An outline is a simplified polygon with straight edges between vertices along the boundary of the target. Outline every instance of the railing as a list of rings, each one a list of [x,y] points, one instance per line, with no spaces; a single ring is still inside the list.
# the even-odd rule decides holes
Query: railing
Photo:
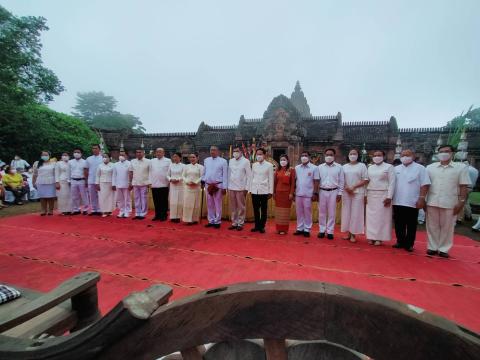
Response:
[[[344,127],[363,126],[387,126],[391,123],[388,121],[367,121],[363,122],[360,121],[356,122],[343,122],[342,125]]]

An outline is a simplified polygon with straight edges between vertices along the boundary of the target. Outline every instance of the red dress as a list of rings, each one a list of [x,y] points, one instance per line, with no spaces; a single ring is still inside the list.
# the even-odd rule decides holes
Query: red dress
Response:
[[[289,228],[290,218],[290,209],[293,201],[289,199],[289,195],[293,195],[295,187],[295,171],[292,167],[286,170],[282,168],[275,173],[275,186],[274,190],[275,196],[275,216],[276,230],[279,232],[287,232]]]

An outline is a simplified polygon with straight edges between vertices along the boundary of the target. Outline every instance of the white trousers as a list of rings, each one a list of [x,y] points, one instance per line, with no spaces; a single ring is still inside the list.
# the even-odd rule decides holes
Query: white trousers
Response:
[[[311,197],[302,197],[296,196],[295,201],[296,208],[297,226],[297,230],[300,231],[310,232],[312,225],[312,202]]]
[[[125,215],[129,216],[129,215],[131,211],[131,194],[129,189],[127,188],[117,188],[116,191],[116,199],[117,205],[120,211],[119,210],[119,215]]]
[[[453,245],[454,229],[454,225],[457,217],[453,213],[453,209],[448,209],[430,206],[427,206],[426,219],[426,225],[428,240],[428,249],[431,250],[447,253]]]
[[[231,214],[232,226],[243,226],[245,221],[246,211],[246,199],[245,192],[243,191],[229,190],[228,192],[229,198],[229,202]]]
[[[333,234],[334,232],[335,219],[336,209],[336,198],[339,190],[334,190],[330,191],[320,190],[319,205],[319,228],[321,233]]]
[[[358,193],[351,195],[345,192],[342,195],[341,229],[342,232],[349,232],[352,234],[363,234],[365,230],[365,225],[364,227],[365,220],[364,216],[365,210],[365,202],[363,193]]]
[[[85,180],[73,180],[72,178],[71,182],[70,191],[72,202],[72,207],[74,212],[81,211],[81,203],[83,206],[83,211],[88,211],[89,206],[88,193],[85,184]]]

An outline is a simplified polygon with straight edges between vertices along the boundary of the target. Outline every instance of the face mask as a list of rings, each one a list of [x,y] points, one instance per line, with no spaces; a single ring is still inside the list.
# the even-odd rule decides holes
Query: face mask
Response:
[[[109,158],[103,158],[103,161],[105,164],[109,162],[110,161]]]
[[[123,156],[119,156],[119,160],[122,162],[125,161],[125,157]]]
[[[408,156],[404,156],[400,159],[402,163],[402,164],[407,165],[413,162],[413,158]]]
[[[44,161],[48,161],[49,160],[49,156],[41,156],[41,159]]]
[[[355,154],[351,154],[350,156],[349,154],[349,160],[352,162],[357,161],[358,157],[359,156]]]
[[[288,162],[287,160],[280,160],[280,165],[283,167],[287,166]]]
[[[305,156],[302,156],[301,158],[301,162],[304,164],[308,163],[309,162],[309,158]]]
[[[62,155],[62,161],[66,161],[65,162],[69,160],[69,156],[67,155]]]
[[[15,158],[14,159],[18,161],[19,159],[20,161],[20,157],[19,156],[15,156]]]
[[[238,152],[233,152],[233,156],[236,160],[237,159],[240,157],[240,153]]]
[[[75,159],[80,159],[81,157],[81,153],[74,152],[76,153],[73,154]]]
[[[325,158],[325,162],[328,163],[332,163],[334,161],[334,157],[332,156],[326,156]]]
[[[262,162],[264,160],[264,156],[262,155],[257,155],[256,158],[257,161]]]
[[[446,161],[450,160],[451,156],[450,153],[442,152],[437,155],[439,156],[437,156],[440,161]]]
[[[15,169],[11,169],[10,172],[12,174],[16,174],[17,172],[17,170]]]
[[[374,158],[372,159],[375,164],[379,164],[383,162],[383,157],[379,156],[374,156],[376,157],[372,157]]]

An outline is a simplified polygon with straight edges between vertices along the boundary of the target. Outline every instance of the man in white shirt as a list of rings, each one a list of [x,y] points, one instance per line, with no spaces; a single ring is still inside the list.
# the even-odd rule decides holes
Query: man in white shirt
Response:
[[[228,175],[228,187],[229,203],[230,207],[232,224],[229,228],[229,230],[236,230],[241,231],[244,225],[246,212],[246,196],[248,192],[252,172],[251,169],[250,161],[244,157],[243,157],[239,147],[235,147],[233,150],[233,158],[229,160]]]
[[[90,215],[95,215],[99,216],[101,215],[98,198],[98,194],[95,182],[96,178],[96,174],[98,166],[103,163],[103,157],[101,153],[99,144],[93,144],[92,147],[92,155],[86,158],[86,164],[87,162],[88,175],[87,179],[88,183],[88,191],[91,211]]]
[[[82,202],[83,208],[83,215],[87,215],[89,206],[88,195],[87,191],[88,165],[85,159],[82,158],[82,150],[77,148],[73,152],[73,159],[69,160],[70,172],[70,188],[71,192],[72,206],[73,210],[72,215],[77,215],[81,213],[81,208],[80,201]]]
[[[318,169],[320,181],[319,185],[320,189],[319,200],[319,229],[318,238],[324,238],[326,232],[328,240],[333,240],[334,236],[334,232],[336,208],[337,203],[341,201],[341,197],[344,189],[344,178],[343,167],[334,161],[336,153],[335,149],[330,148],[325,150],[325,163],[318,166]]]
[[[208,219],[208,223],[205,227],[212,227],[219,229],[221,225],[223,199],[223,195],[225,195],[228,187],[228,164],[226,160],[219,156],[219,150],[217,146],[210,146],[210,153],[211,157],[206,158],[204,161],[204,173],[202,177],[202,181],[207,187],[207,205],[208,211],[207,215]]]
[[[402,151],[400,160],[402,164],[394,168],[396,179],[393,200],[393,213],[395,226],[396,242],[394,248],[404,249],[409,252],[413,251],[416,234],[418,214],[419,210],[425,207],[425,200],[428,189],[431,182],[424,166],[414,162],[415,156],[414,151],[407,149]]]
[[[135,211],[136,215],[132,220],[143,220],[148,212],[148,191],[150,183],[149,174],[150,165],[149,167],[150,160],[145,158],[145,153],[143,149],[136,149],[136,158],[130,162],[129,173],[129,189],[134,191]]]
[[[252,195],[252,202],[254,213],[255,223],[255,227],[250,230],[253,232],[265,233],[265,227],[267,220],[267,216],[268,200],[272,197],[274,189],[274,170],[273,165],[269,162],[265,161],[266,151],[262,148],[258,148],[256,151],[256,161],[252,166],[252,172],[250,184],[250,191]]]
[[[318,167],[310,162],[310,154],[305,151],[301,155],[301,163],[295,167],[296,183],[295,197],[297,224],[297,229],[294,233],[294,235],[302,235],[309,238],[312,225],[312,201],[318,201],[318,196],[319,178]]]
[[[116,202],[119,209],[119,214],[116,216],[119,218],[128,218],[130,214],[131,210],[131,195],[129,187],[129,175],[130,161],[127,160],[126,152],[121,151],[119,155],[119,161],[114,164],[112,175],[112,186],[116,191]]]
[[[464,164],[469,167],[468,168],[469,175],[471,183],[472,184],[468,186],[467,190],[467,196],[465,204],[464,209],[462,209],[461,214],[459,217],[459,220],[472,220],[472,212],[469,198],[471,193],[476,185],[479,174],[478,170],[474,167],[467,161],[464,161]]]
[[[156,148],[156,157],[150,161],[150,167],[149,172],[152,194],[153,201],[155,209],[155,215],[152,221],[166,221],[167,219],[169,188],[169,182],[167,178],[167,174],[171,164],[172,163],[170,159],[165,157],[165,152],[163,148]]]
[[[455,149],[450,145],[444,145],[439,148],[438,158],[440,161],[427,166],[427,170],[431,183],[427,198],[427,212],[426,223],[428,239],[428,255],[438,255],[445,258],[449,257],[448,253],[453,244],[454,228],[456,217],[464,206],[466,200],[467,190],[467,186],[470,185],[470,179],[468,173],[468,167],[462,163],[456,163],[452,161],[452,155]]]
[[[25,172],[29,167],[30,169],[30,164],[19,156],[20,155],[15,155],[14,160],[11,161],[11,168],[17,169],[17,171],[19,171],[21,173]]]

